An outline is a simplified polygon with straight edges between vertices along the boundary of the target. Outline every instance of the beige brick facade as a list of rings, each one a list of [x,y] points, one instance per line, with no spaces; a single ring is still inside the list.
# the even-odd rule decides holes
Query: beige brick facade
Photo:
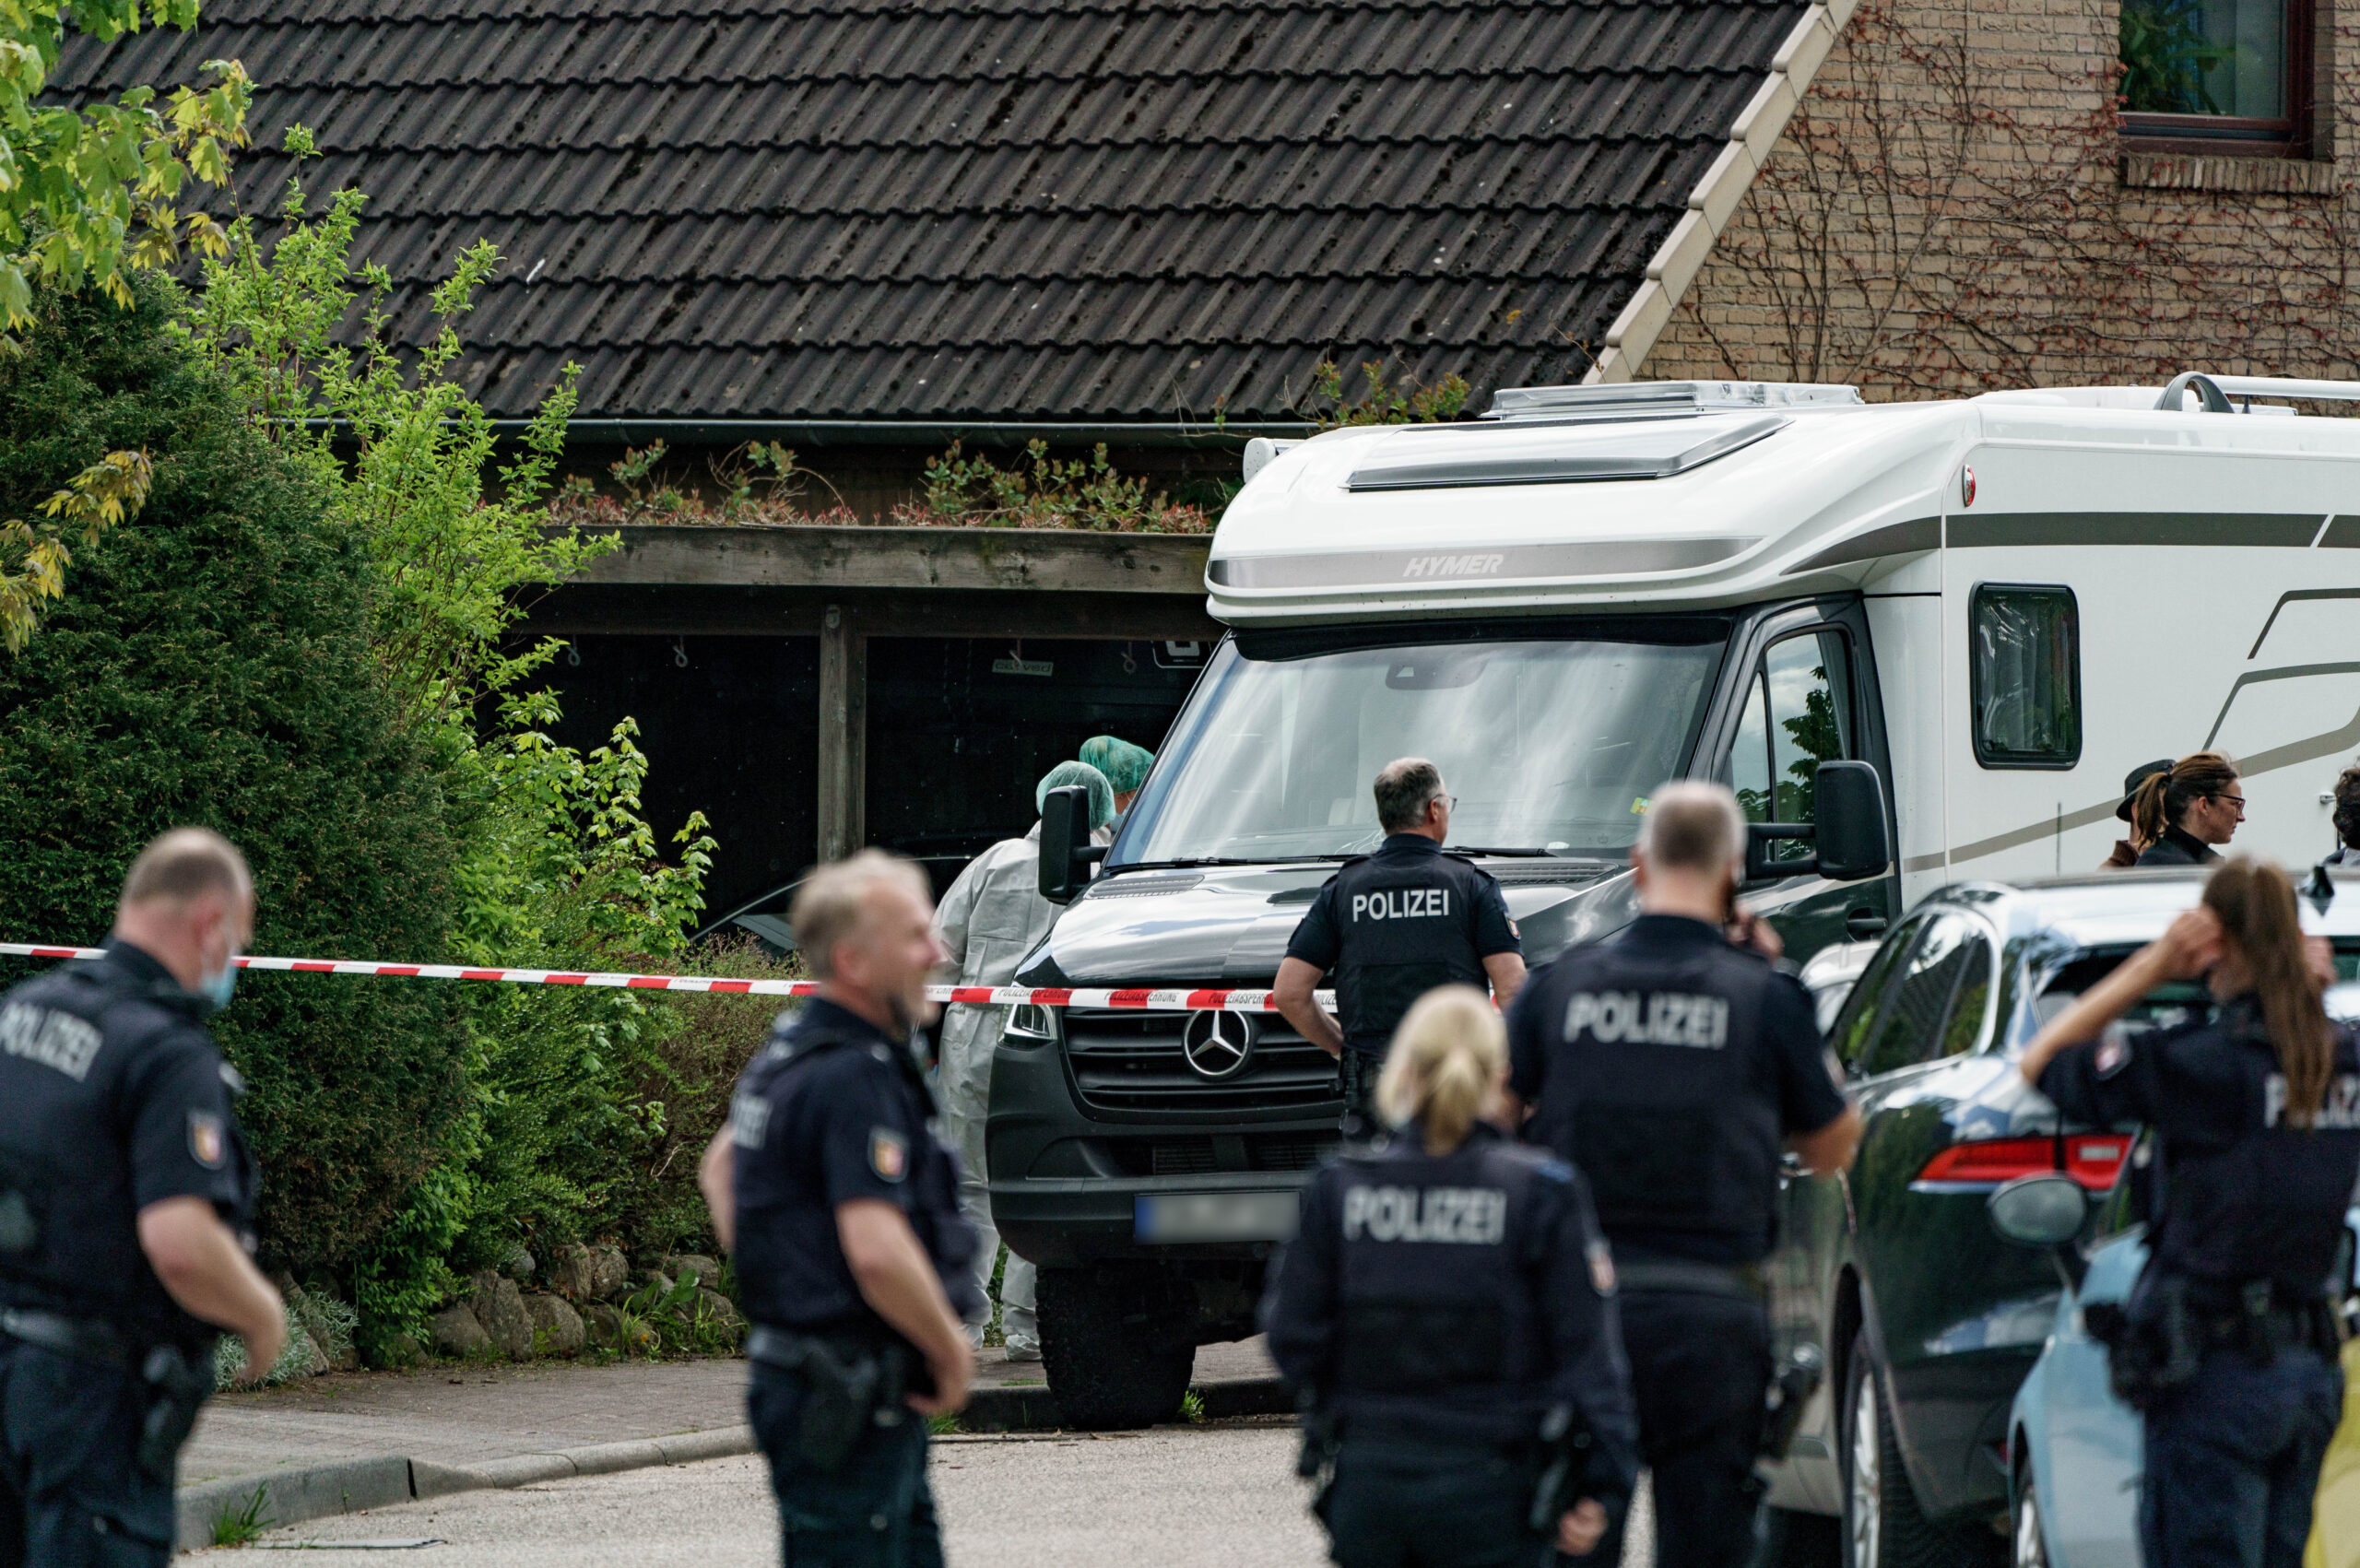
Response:
[[[1634,372],[1642,378],[1734,377],[1857,383],[1871,399],[2090,380],[2159,382],[2184,369],[2347,379],[2360,373],[2360,0],[2319,0],[2312,160],[2178,157],[2127,152],[2114,123],[2117,0],[1863,0],[1810,86],[1771,157]]]

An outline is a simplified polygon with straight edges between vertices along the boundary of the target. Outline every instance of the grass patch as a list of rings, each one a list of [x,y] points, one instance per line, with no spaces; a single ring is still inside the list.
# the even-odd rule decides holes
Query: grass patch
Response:
[[[944,1412],[928,1417],[927,1421],[929,1434],[935,1436],[950,1435],[960,1430],[960,1418],[956,1412]]]
[[[271,1527],[273,1523],[266,1512],[266,1488],[258,1484],[253,1495],[241,1505],[226,1505],[214,1518],[211,1525],[211,1544],[216,1548],[243,1547]]]
[[[1181,1417],[1185,1421],[1194,1424],[1202,1424],[1207,1419],[1204,1398],[1201,1390],[1192,1387],[1184,1396],[1180,1409]]]

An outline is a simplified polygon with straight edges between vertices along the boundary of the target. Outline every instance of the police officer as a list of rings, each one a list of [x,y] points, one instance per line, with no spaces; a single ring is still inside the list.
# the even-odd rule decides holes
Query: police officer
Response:
[[[789,913],[795,937],[821,990],[800,1012],[785,1015],[736,1088],[729,1122],[707,1150],[699,1174],[721,1243],[734,1251],[750,1332],[750,1422],[772,1468],[788,1565],[940,1566],[943,1549],[926,1474],[927,1417],[963,1407],[974,1363],[962,1319],[981,1307],[971,1268],[976,1238],[957,1208],[958,1160],[933,1131],[934,1105],[907,1041],[930,1011],[923,988],[944,954],[933,932],[926,878],[911,862],[867,850],[807,878]]]
[[[2106,1329],[2116,1384],[2145,1410],[2140,1528],[2147,1568],[2294,1568],[2302,1562],[2319,1468],[2342,1404],[2330,1290],[2360,1157],[2360,1057],[2352,1031],[2326,1018],[2319,992],[2333,977],[2331,957],[2306,949],[2291,882],[2275,866],[2238,856],[2212,872],[2199,905],[2059,1013],[2026,1048],[2020,1067],[2069,1121],[2102,1126],[2141,1122],[2153,1130],[2160,1219],[2149,1227],[2150,1259],[2118,1326]],[[2123,1012],[2165,982],[2203,975],[2220,1006],[2216,1016],[2133,1036],[2106,1031]]]
[[[1346,1137],[1359,1140],[1375,1134],[1372,1096],[1388,1042],[1412,1000],[1441,984],[1489,984],[1504,1008],[1526,976],[1517,933],[1495,879],[1468,860],[1444,854],[1454,803],[1434,763],[1414,756],[1395,760],[1379,772],[1373,790],[1386,841],[1375,854],[1346,862],[1316,897],[1291,940],[1275,981],[1274,999],[1280,1013],[1304,1037],[1339,1059]],[[1332,971],[1341,1027],[1314,999],[1317,984]]]
[[[250,1258],[256,1174],[231,1112],[239,1083],[201,1026],[231,995],[234,953],[251,938],[254,897],[243,858],[217,833],[184,828],[158,838],[131,866],[103,959],[56,967],[0,996],[0,1563],[162,1565],[173,1549],[175,1458],[211,1385],[218,1330],[234,1330],[246,1343],[245,1380],[275,1363],[286,1334],[280,1299]]]
[[[1537,1562],[1547,1541],[1575,1556],[1592,1552],[1627,1501],[1636,1468],[1629,1386],[1616,1330],[1611,1262],[1595,1228],[1582,1179],[1569,1165],[1513,1142],[1479,1116],[1497,1111],[1507,1064],[1503,1028],[1491,1001],[1473,988],[1450,986],[1427,994],[1408,1011],[1382,1076],[1378,1102],[1400,1136],[1324,1166],[1305,1187],[1299,1236],[1281,1256],[1262,1310],[1270,1353],[1306,1409],[1306,1473],[1331,1465],[1332,1487],[1316,1503],[1341,1568],[1473,1568]]]
[[[1616,936],[1575,949],[1534,975],[1510,1015],[1511,1092],[1532,1110],[1525,1136],[1576,1164],[1588,1179],[1622,1285],[1622,1317],[1634,1385],[1642,1456],[1653,1474],[1658,1562],[1665,1568],[1732,1568],[1751,1552],[1759,1487],[1753,1477],[1772,1370],[1762,1262],[1773,1246],[1782,1139],[1812,1170],[1841,1168],[1858,1142],[1860,1118],[1840,1091],[1803,987],[1728,934],[1744,851],[1744,819],[1727,787],[1688,781],[1657,791],[1632,857],[1642,914]]]

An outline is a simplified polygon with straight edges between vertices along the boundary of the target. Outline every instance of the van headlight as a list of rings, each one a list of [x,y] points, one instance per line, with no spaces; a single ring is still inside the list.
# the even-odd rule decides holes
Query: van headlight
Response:
[[[1057,1038],[1056,1022],[1050,1008],[1033,1004],[1012,1006],[1004,1032],[1007,1042],[1022,1046],[1039,1046],[1054,1043]]]

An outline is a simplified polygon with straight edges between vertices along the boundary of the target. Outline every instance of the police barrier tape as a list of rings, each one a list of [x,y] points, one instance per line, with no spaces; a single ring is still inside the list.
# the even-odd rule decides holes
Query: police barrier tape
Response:
[[[820,988],[815,982],[497,968],[242,956],[234,961],[242,969],[312,973],[789,996],[817,996]],[[1070,1007],[1172,1011],[1276,1012],[1271,991],[1238,989],[1129,989],[928,985],[927,1000],[952,1005]],[[0,955],[57,960],[95,959],[103,955],[101,949],[0,942]],[[1336,1008],[1333,993],[1322,991],[1316,999],[1331,1012]]]

